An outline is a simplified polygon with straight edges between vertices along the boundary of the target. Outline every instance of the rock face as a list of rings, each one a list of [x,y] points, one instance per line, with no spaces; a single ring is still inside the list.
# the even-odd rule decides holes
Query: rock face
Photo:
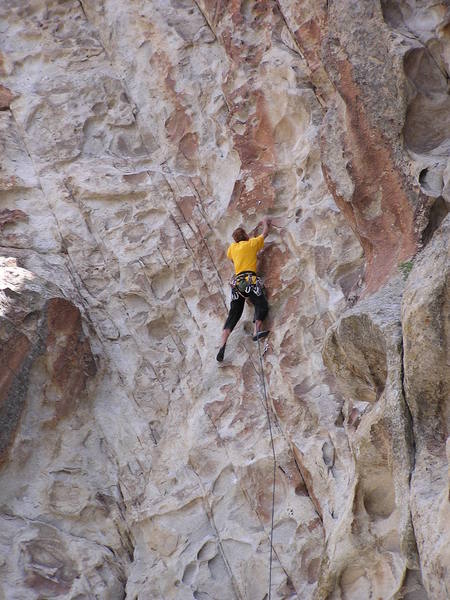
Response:
[[[450,319],[450,301],[449,280],[450,260],[448,244],[450,229],[450,217],[447,217],[419,258],[408,280],[403,299],[402,315],[404,346],[405,392],[408,405],[411,412],[415,445],[415,465],[411,481],[411,510],[419,553],[423,560],[423,576],[432,597],[445,597],[448,593],[448,570],[450,562],[450,549],[447,538],[439,534],[443,523],[449,523],[448,455],[449,391],[448,350]],[[433,515],[432,523],[428,515]]]
[[[0,340],[0,599],[221,600],[307,599],[338,600],[446,600],[449,596],[448,423],[449,419],[448,318],[450,168],[448,78],[450,67],[450,10],[446,2],[387,0],[284,0],[263,2],[207,0],[35,0],[1,3],[0,92]],[[252,314],[249,308],[229,341],[223,365],[214,360],[229,300],[227,248],[233,229],[242,223],[251,232],[267,212],[275,224],[260,257],[271,308],[268,320],[272,333],[261,350],[276,455],[272,587],[268,590],[274,466],[257,348],[250,338]]]

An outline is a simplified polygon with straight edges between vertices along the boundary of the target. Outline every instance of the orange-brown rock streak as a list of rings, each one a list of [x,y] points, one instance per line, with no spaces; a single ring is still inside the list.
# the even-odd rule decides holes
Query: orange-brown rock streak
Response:
[[[307,0],[302,0],[295,5],[289,19],[285,10],[283,1],[279,2],[280,9],[285,17],[287,24],[291,30],[299,47],[301,50],[310,70],[311,81],[316,88],[316,92],[319,98],[325,101],[333,95],[334,89],[322,60],[321,53],[322,40],[327,36],[327,3],[323,0],[312,3]]]
[[[380,132],[370,126],[358,88],[352,76],[352,67],[348,61],[340,61],[338,65],[340,76],[339,92],[346,104],[346,117],[345,152],[350,158],[348,170],[355,187],[350,203],[339,194],[324,165],[324,174],[337,204],[348,220],[360,240],[366,256],[366,294],[376,291],[396,269],[399,263],[415,254],[418,242],[418,234],[414,226],[414,209],[410,198],[413,194],[413,190],[408,190],[406,179],[396,166],[391,148]]]
[[[26,336],[19,332],[13,331],[6,341],[2,341],[0,352],[0,465],[6,457],[7,450],[13,438],[19,424],[23,408],[27,377],[28,373],[24,374],[23,369],[30,351],[30,343]],[[3,330],[6,324],[1,324]]]
[[[76,405],[79,395],[85,390],[87,379],[96,373],[95,362],[91,352],[89,343],[82,332],[80,311],[70,302],[61,298],[55,298],[48,301],[47,312],[47,320],[48,334],[46,340],[46,357],[52,385],[59,391],[55,409],[55,419],[59,419],[69,414]]]
[[[386,123],[383,104],[375,116],[367,113],[373,109],[373,97],[376,84],[369,75],[356,77],[354,71],[354,61],[361,60],[348,54],[354,51],[355,38],[340,30],[341,22],[334,12],[326,13],[325,7],[320,4],[313,9],[309,8],[290,17],[291,27],[296,26],[295,37],[306,58],[318,94],[332,101],[331,81],[345,105],[345,116],[342,123],[343,130],[339,139],[343,158],[346,162],[346,172],[353,185],[351,197],[346,197],[340,192],[336,174],[332,173],[326,161],[327,131],[322,135],[321,144],[323,173],[328,186],[336,202],[360,240],[366,256],[366,268],[365,293],[372,293],[382,285],[396,269],[399,263],[414,255],[417,250],[421,226],[417,222],[422,209],[415,207],[421,201],[404,168],[399,165],[401,150],[392,146],[397,144],[394,134],[389,140],[376,125],[377,121]],[[374,69],[374,74],[386,77],[386,81],[379,81],[378,86],[385,86],[384,95],[391,93],[393,70],[386,69],[379,72]],[[365,6],[360,9],[377,24],[379,15]],[[382,32],[380,35],[380,56],[386,58],[388,54]],[[354,23],[359,36],[370,25],[366,23]]]
[[[263,56],[270,44],[270,34],[273,16],[271,2],[256,3],[251,9],[239,0],[235,0],[224,9],[218,10],[218,5],[208,8],[210,22],[216,22],[219,37],[230,60],[230,68],[222,87],[230,111],[228,121],[233,134],[233,142],[241,161],[241,171],[240,178],[236,183],[229,207],[237,209],[245,215],[254,208],[263,211],[273,206],[275,197],[272,181],[275,160],[273,134],[265,108],[264,92],[257,85],[259,70]],[[246,45],[242,40],[251,33],[257,43],[251,46]],[[245,74],[245,83],[236,87],[236,82],[242,75],[243,70]]]

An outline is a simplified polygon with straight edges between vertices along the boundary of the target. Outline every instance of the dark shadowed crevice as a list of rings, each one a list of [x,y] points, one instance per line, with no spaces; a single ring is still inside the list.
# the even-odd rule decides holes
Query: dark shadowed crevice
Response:
[[[405,54],[404,61],[404,71],[409,82],[411,100],[408,107],[403,131],[405,146],[408,150],[420,154],[436,153],[447,156],[450,152],[450,146],[448,142],[450,138],[450,98],[448,94],[448,76],[444,67],[430,50],[425,47],[413,49]]]
[[[427,226],[423,232],[422,237],[422,245],[426,246],[447,215],[449,211],[449,205],[441,195],[434,202],[429,212],[429,220]]]
[[[428,596],[422,582],[421,574],[419,570],[413,570],[407,569],[405,575],[404,581],[401,589],[399,597],[403,600],[428,600]]]

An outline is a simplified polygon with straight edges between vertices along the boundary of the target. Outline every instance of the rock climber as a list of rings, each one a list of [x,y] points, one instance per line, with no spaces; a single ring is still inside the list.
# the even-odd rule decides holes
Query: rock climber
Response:
[[[221,342],[221,347],[216,357],[217,361],[223,361],[227,341],[229,336],[241,317],[247,297],[254,307],[254,330],[253,341],[268,336],[269,330],[261,330],[262,324],[268,312],[269,308],[265,295],[262,280],[256,275],[257,255],[264,245],[264,239],[268,235],[271,222],[269,217],[265,217],[257,226],[263,225],[263,231],[259,236],[250,238],[242,227],[237,228],[232,235],[234,241],[227,250],[227,257],[234,262],[235,273],[230,283],[231,287],[231,302],[228,316],[224,325]]]

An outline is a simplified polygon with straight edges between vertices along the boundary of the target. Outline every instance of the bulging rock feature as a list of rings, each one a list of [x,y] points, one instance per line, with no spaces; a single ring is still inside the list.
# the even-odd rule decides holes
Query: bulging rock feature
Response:
[[[202,600],[446,600],[448,549],[447,409],[445,372],[447,239],[450,177],[446,137],[448,126],[449,12],[445,2],[318,0],[134,0],[33,0],[1,3],[2,36],[0,48],[0,390],[0,597],[9,599]],[[264,215],[271,216],[272,226],[258,261],[271,309],[265,324],[271,333],[259,348],[251,339],[253,313],[248,307],[230,338],[223,363],[214,360],[230,299],[231,264],[225,254],[234,229],[241,225],[254,236]],[[273,557],[269,592],[269,556]]]
[[[60,292],[53,284],[49,284],[22,268],[12,259],[1,259],[1,305],[3,369],[1,392],[1,418],[2,424],[1,456],[4,461],[6,451],[12,443],[23,412],[26,406],[26,398],[35,361],[44,360],[47,364],[48,384],[44,385],[43,394],[51,408],[55,418],[61,418],[67,410],[72,410],[86,387],[87,379],[95,374],[96,368],[89,344],[82,331],[80,313],[74,305],[62,298],[52,298],[51,294]],[[55,388],[51,389],[52,383],[60,388],[60,394],[55,395]]]
[[[449,514],[448,447],[450,382],[448,366],[448,346],[450,322],[450,302],[449,281],[450,259],[448,244],[450,229],[450,220],[448,216],[435,234],[426,249],[417,259],[407,281],[402,306],[403,333],[404,343],[405,395],[412,417],[415,448],[415,461],[411,481],[411,508],[418,549],[422,564],[424,584],[431,598],[444,598],[447,593],[449,582],[450,535],[447,527],[442,528],[441,523],[448,522]],[[431,524],[427,515],[433,515]]]
[[[326,366],[335,372],[343,387],[342,393],[351,398],[357,398],[364,402],[374,402],[379,399],[385,388],[387,375],[387,365],[385,341],[379,328],[364,316],[357,318],[350,316],[341,320],[337,331],[328,334],[332,337],[325,346],[326,352],[324,358]]]
[[[82,331],[80,311],[70,302],[62,298],[52,298],[50,294],[61,293],[55,286],[44,281],[32,273],[19,267],[13,259],[2,259],[1,270],[2,344],[3,353],[5,358],[1,392],[2,398],[2,457],[11,443],[26,404],[26,398],[35,361],[40,360],[46,364],[46,383],[43,390],[43,395],[53,414],[53,419],[59,419],[76,408],[77,402],[85,390],[88,379],[96,374],[95,361],[88,342]]]
[[[335,375],[344,398],[344,423],[354,458],[354,470],[351,475],[351,491],[346,498],[348,508],[342,512],[328,547],[330,558],[322,572],[318,598],[362,597],[373,595],[383,598],[395,597],[395,593],[399,594],[409,569],[417,570],[419,565],[410,513],[409,492],[409,475],[414,463],[414,445],[409,411],[404,397],[400,308],[404,283],[398,276],[369,299],[363,301],[342,316],[328,331],[325,339],[323,353],[325,363]],[[372,560],[377,567],[373,572],[362,565]],[[367,553],[363,560],[362,552]]]

